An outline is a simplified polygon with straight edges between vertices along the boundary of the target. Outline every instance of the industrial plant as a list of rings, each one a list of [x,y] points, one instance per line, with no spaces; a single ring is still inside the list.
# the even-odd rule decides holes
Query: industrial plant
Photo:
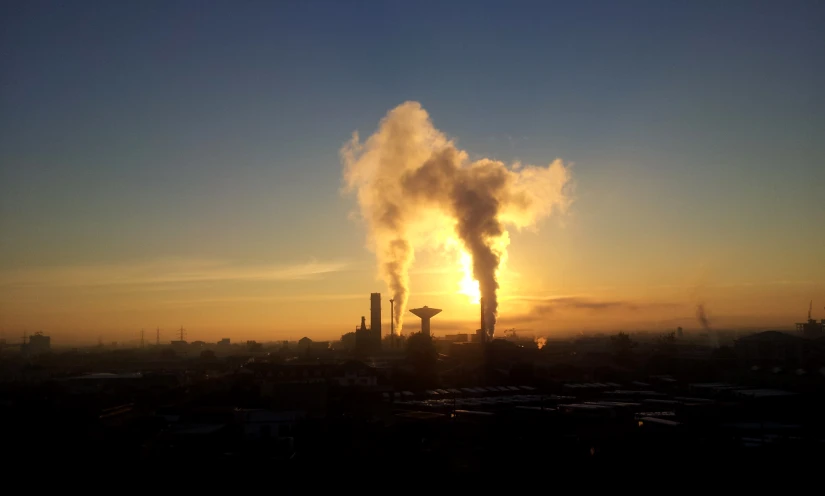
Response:
[[[382,332],[382,310],[381,293],[370,293],[370,321],[368,326],[366,316],[362,316],[360,323],[355,329],[355,350],[362,356],[398,349],[397,344],[402,340],[404,336],[397,336],[394,329],[393,304],[394,300],[390,298],[390,332],[385,343],[385,337]],[[485,310],[483,297],[480,301],[480,326],[474,335],[465,334],[453,335],[463,337],[443,337],[449,341],[483,343],[489,340],[488,334],[489,330],[485,323]],[[433,337],[431,325],[432,318],[441,313],[442,309],[434,308],[424,305],[423,307],[410,309],[408,311],[420,319],[419,333],[429,337]]]

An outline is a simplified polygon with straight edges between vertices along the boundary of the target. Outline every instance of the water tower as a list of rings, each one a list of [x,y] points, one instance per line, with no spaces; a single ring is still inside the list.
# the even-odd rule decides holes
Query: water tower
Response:
[[[432,317],[436,315],[442,311],[441,309],[430,308],[426,306],[415,309],[411,309],[410,312],[417,316],[421,319],[421,331],[425,336],[430,336],[430,321]]]

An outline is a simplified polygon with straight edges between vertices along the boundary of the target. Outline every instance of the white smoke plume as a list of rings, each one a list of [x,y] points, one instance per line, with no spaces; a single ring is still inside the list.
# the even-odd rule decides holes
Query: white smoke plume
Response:
[[[396,302],[393,319],[398,330],[402,328],[409,292],[409,273],[416,249],[443,248],[458,240],[472,259],[472,278],[478,282],[481,297],[485,300],[485,321],[492,338],[498,311],[498,273],[509,243],[508,224],[518,228],[530,227],[556,209],[564,210],[570,202],[567,192],[570,181],[570,171],[558,158],[545,167],[529,166],[508,167],[503,162],[486,159],[470,162],[466,152],[457,148],[455,143],[434,127],[427,112],[416,102],[405,102],[389,112],[381,122],[377,131],[362,144],[357,134],[341,150],[346,190],[356,191],[361,214],[369,229],[369,246],[376,254],[380,272]]]

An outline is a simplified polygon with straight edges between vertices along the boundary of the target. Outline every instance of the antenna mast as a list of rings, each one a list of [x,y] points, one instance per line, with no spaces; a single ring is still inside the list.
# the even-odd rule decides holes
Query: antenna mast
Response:
[[[160,334],[160,332],[159,325],[156,330],[156,345],[159,346],[160,346],[160,338],[159,340]]]
[[[180,340],[180,341],[184,341],[185,333],[186,332],[182,325],[181,326],[179,330]]]
[[[142,350],[145,346],[144,335],[144,329],[141,329],[141,337],[140,346]]]
[[[812,299],[809,304],[808,318],[809,322],[811,320],[812,308]]]

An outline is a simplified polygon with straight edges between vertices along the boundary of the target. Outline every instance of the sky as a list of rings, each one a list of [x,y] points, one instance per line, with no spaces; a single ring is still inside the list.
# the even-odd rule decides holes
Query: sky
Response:
[[[7,342],[41,329],[55,344],[106,341],[130,342],[159,327],[164,341],[183,325],[190,340],[336,339],[369,315],[369,292],[385,293],[354,197],[343,190],[340,151],[354,131],[369,137],[389,110],[409,100],[421,103],[437,126],[472,157],[545,166],[558,158],[568,165],[574,186],[569,208],[528,230],[511,231],[508,264],[501,276],[500,327],[541,335],[596,330],[698,328],[694,307],[702,302],[714,327],[781,328],[805,319],[811,299],[815,318],[825,318],[825,95],[825,4],[815,1],[631,2],[463,2],[339,1],[227,2],[157,1],[127,2],[7,1],[0,10],[0,330]],[[437,252],[421,252],[412,267],[410,305],[445,309],[431,324],[434,334],[474,329],[478,307],[457,291],[461,268]]]

